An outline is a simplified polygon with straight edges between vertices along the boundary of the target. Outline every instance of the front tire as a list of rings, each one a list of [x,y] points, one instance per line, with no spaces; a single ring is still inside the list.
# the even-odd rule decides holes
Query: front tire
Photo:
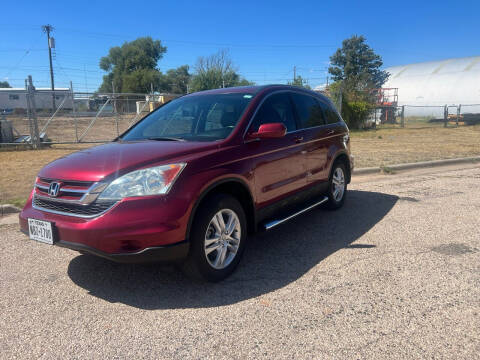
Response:
[[[345,201],[347,190],[346,172],[346,168],[345,163],[341,161],[338,161],[333,164],[329,180],[329,184],[326,196],[328,197],[327,208],[332,210],[336,210],[342,207]]]
[[[198,208],[190,232],[190,251],[188,257],[183,266],[183,270],[188,276],[211,282],[218,282],[229,276],[235,269],[239,263],[245,247],[247,236],[247,224],[244,210],[238,199],[226,194],[217,194],[210,198]]]

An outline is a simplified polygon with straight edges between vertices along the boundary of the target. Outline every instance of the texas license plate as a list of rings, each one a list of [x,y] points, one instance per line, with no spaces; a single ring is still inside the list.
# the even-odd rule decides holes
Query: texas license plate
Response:
[[[28,221],[29,231],[29,235],[30,239],[45,243],[52,245],[54,241],[53,237],[52,226],[51,222],[38,220],[29,218]]]

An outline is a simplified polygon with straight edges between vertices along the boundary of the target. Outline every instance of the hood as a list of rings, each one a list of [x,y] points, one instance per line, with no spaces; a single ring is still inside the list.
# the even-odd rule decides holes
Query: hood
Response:
[[[114,142],[94,147],[88,149],[73,153],[48,164],[39,172],[38,176],[45,178],[76,181],[98,181],[111,176],[115,176],[152,164],[164,164],[171,160],[178,162],[186,161],[192,153],[198,154],[207,151],[215,151],[218,147],[218,143],[192,142],[168,141],[141,141],[137,142]]]

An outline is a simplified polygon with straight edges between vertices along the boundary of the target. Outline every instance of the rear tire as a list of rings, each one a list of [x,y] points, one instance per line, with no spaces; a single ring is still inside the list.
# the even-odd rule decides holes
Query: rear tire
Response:
[[[190,246],[189,256],[181,268],[186,275],[203,281],[216,282],[223,280],[233,272],[239,263],[246,245],[247,235],[247,223],[244,210],[238,199],[226,194],[216,194],[201,204],[197,211],[189,234]]]
[[[336,161],[333,165],[329,179],[329,183],[328,188],[326,195],[328,197],[327,208],[331,210],[336,210],[342,207],[345,201],[346,196],[347,192],[347,175],[346,166],[343,161]]]

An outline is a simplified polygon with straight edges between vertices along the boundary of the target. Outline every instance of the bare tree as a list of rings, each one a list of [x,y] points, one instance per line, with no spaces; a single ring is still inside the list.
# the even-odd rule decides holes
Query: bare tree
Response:
[[[237,73],[238,69],[234,66],[229,54],[228,50],[223,49],[218,52],[209,56],[204,57],[202,56],[198,58],[195,67],[195,73],[192,80],[192,90],[196,91],[219,88],[246,85],[252,84]]]

